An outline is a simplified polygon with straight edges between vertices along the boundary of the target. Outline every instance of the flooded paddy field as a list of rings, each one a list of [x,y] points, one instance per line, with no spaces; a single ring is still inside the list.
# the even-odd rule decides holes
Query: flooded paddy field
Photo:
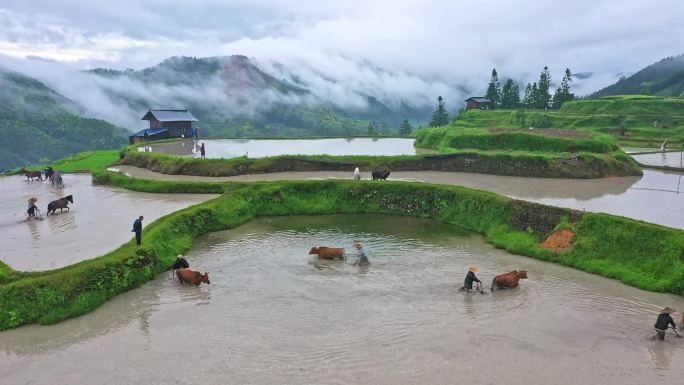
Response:
[[[258,158],[283,155],[374,155],[378,156],[399,155],[415,155],[417,151],[413,144],[415,140],[404,138],[385,138],[381,139],[365,138],[332,138],[328,139],[225,139],[183,140],[150,145],[146,147],[153,152],[159,152],[172,155],[200,157],[200,144],[205,143],[206,158],[231,158],[245,156],[252,158]],[[139,151],[145,151],[143,146]]]
[[[637,219],[670,227],[684,229],[684,192],[683,173],[645,170],[643,176],[602,178],[598,179],[566,179],[518,177],[470,173],[426,171],[392,171],[389,180],[412,181],[462,186],[496,193],[518,199],[581,210],[607,213]],[[149,179],[190,181],[194,180],[211,181],[259,181],[321,179],[330,178],[351,179],[352,172],[321,171],[313,172],[292,172],[244,175],[231,177],[209,177],[178,175],[167,175],[132,166],[117,166],[111,170],[119,171],[131,176]],[[370,179],[368,170],[361,170],[362,179]]]
[[[645,165],[654,166],[663,166],[680,168],[684,168],[684,152],[664,152],[648,154],[642,154],[632,155],[633,158],[638,162]]]
[[[0,190],[6,203],[0,206],[0,231],[3,241],[0,259],[16,270],[47,270],[61,267],[101,255],[113,250],[133,237],[131,230],[133,221],[141,214],[145,217],[144,224],[185,207],[211,199],[215,195],[175,194],[152,194],[135,192],[106,186],[93,186],[89,174],[64,174],[65,188],[57,189],[48,181],[26,181],[26,177],[16,176],[0,177]],[[46,217],[48,202],[72,194],[74,202],[67,211]],[[43,220],[27,219],[27,200],[33,196],[38,198],[37,205],[43,216]]]
[[[642,291],[609,279],[528,258],[511,255],[486,243],[481,236],[433,221],[410,218],[371,215],[264,217],[232,230],[210,234],[197,240],[187,257],[192,267],[209,273],[212,285],[182,286],[167,272],[140,288],[114,298],[92,313],[51,326],[31,326],[0,332],[0,378],[7,384],[49,383],[54,384],[98,383],[103,384],[227,383],[272,384],[300,383],[313,384],[450,384],[464,382],[476,384],[574,384],[581,375],[581,382],[604,384],[678,383],[684,374],[684,339],[652,340],[652,327],[659,309],[667,305],[684,310],[683,298]],[[515,269],[527,269],[529,278],[516,289],[488,292],[493,275]],[[345,246],[351,258],[345,261],[319,261],[307,255],[310,246]],[[486,294],[459,292],[469,264],[478,264]],[[367,267],[352,266],[351,248],[354,240],[364,240],[372,264]]]

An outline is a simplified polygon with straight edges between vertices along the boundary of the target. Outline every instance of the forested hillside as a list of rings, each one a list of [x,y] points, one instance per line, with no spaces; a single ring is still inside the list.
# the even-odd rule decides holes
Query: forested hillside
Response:
[[[0,72],[0,136],[0,168],[10,168],[27,164],[47,162],[68,156],[81,151],[111,148],[117,148],[126,143],[126,131],[102,120],[85,118],[78,115],[69,101],[63,97],[36,80],[11,72]]]
[[[591,95],[592,98],[615,95],[639,94],[665,96],[681,96],[684,92],[684,54],[672,57],[668,57],[648,66],[632,75],[628,77],[624,77],[614,84],[602,89]]]

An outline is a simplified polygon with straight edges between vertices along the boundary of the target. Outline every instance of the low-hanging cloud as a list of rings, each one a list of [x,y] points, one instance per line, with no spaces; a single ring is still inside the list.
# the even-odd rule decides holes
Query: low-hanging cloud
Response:
[[[667,0],[577,0],[570,6],[554,7],[544,0],[529,0],[522,2],[437,0],[430,2],[401,0],[368,2],[359,0],[318,2],[246,0],[229,1],[197,0],[191,4],[178,0],[135,1],[131,0],[82,2],[35,0],[0,5],[0,52],[15,59],[1,58],[5,66],[35,77],[82,106],[90,113],[130,128],[137,128],[140,111],[134,111],[111,94],[128,95],[161,107],[197,98],[229,114],[250,112],[273,103],[333,104],[348,108],[364,108],[369,95],[392,107],[405,104],[417,107],[433,105],[437,94],[445,97],[451,112],[461,107],[463,97],[484,93],[491,68],[496,67],[502,79],[510,77],[523,85],[536,79],[542,67],[548,64],[557,83],[566,67],[595,75],[573,81],[576,94],[587,94],[612,82],[621,74],[633,72],[663,57],[680,53],[684,27],[679,19],[684,10],[684,3]],[[265,72],[311,91],[306,95],[287,94],[273,90],[244,97],[254,105],[239,103],[235,94],[221,86],[221,82],[174,86],[144,84],[129,78],[106,79],[76,70],[95,67],[142,68],[153,65],[170,56],[221,56],[236,54],[248,55]],[[26,60],[32,55],[53,59],[58,62]]]

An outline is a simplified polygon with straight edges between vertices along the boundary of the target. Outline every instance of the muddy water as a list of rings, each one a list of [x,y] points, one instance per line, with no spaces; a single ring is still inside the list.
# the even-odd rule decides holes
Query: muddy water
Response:
[[[313,384],[449,384],[465,382],[476,384],[575,384],[579,375],[582,383],[613,384],[679,383],[684,372],[684,341],[670,337],[664,342],[649,340],[657,312],[664,304],[683,310],[683,298],[637,290],[611,280],[497,250],[484,242],[482,238],[450,226],[419,219],[363,215],[272,218],[261,218],[237,229],[199,238],[188,258],[192,266],[210,273],[211,285],[198,287],[181,286],[166,273],[143,287],[115,298],[93,313],[52,326],[31,326],[0,333],[0,376],[4,383],[99,384],[227,383],[274,384],[298,383]],[[518,289],[469,294],[458,292],[467,267],[471,262],[480,266],[479,277],[488,283],[494,273],[527,268],[529,276]],[[366,242],[372,266],[365,269],[340,262],[319,262],[306,255],[311,245],[347,246],[357,238]]]
[[[662,153],[644,154],[631,156],[638,162],[642,164],[656,166],[666,166],[671,167],[684,168],[684,152],[666,152]]]
[[[330,139],[301,139],[275,140],[261,139],[257,140],[245,139],[223,139],[189,140],[177,141],[150,145],[146,148],[154,152],[160,152],[175,155],[200,157],[199,145],[205,143],[206,158],[230,158],[244,156],[255,158],[284,155],[416,155],[416,150],[413,145],[415,139],[389,138],[382,139],[360,138],[332,138]]]
[[[149,194],[102,186],[92,186],[90,174],[69,174],[64,176],[65,189],[54,188],[49,182],[26,182],[26,178],[18,176],[0,177],[0,192],[5,203],[0,206],[0,232],[2,236],[1,260],[17,270],[46,270],[61,267],[107,253],[132,238],[131,230],[134,219],[141,215],[145,216],[144,223],[148,223],[164,215],[196,203],[211,199],[215,195],[169,194]],[[47,203],[67,195],[73,195],[74,202],[69,211],[46,217]],[[37,205],[43,214],[44,220],[27,220],[27,199],[33,195],[39,199]]]
[[[684,185],[681,173],[644,170],[644,175],[640,177],[623,177],[592,179],[564,179],[515,177],[468,173],[423,171],[409,172],[392,172],[389,180],[417,181],[442,184],[457,185],[488,191],[514,198],[581,210],[606,213],[623,216],[672,227],[684,229]],[[151,179],[174,180],[204,180],[241,181],[306,179],[338,178],[349,179],[353,176],[351,172],[295,172],[264,174],[259,174],[220,178],[162,174],[130,166],[117,166],[117,170],[131,176]],[[367,180],[370,176],[366,170],[362,170],[362,178]]]

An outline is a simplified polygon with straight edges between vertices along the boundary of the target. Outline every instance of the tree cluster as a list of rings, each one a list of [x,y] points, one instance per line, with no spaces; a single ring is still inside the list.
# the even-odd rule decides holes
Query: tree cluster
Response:
[[[540,74],[539,79],[532,83],[526,85],[522,99],[520,97],[520,90],[518,85],[510,78],[505,81],[503,88],[501,87],[496,69],[492,70],[490,81],[488,85],[485,97],[491,101],[491,108],[508,109],[518,108],[533,109],[559,109],[564,103],[575,99],[575,95],[571,91],[572,74],[570,69],[566,69],[560,85],[551,96],[551,73],[546,65]]]

